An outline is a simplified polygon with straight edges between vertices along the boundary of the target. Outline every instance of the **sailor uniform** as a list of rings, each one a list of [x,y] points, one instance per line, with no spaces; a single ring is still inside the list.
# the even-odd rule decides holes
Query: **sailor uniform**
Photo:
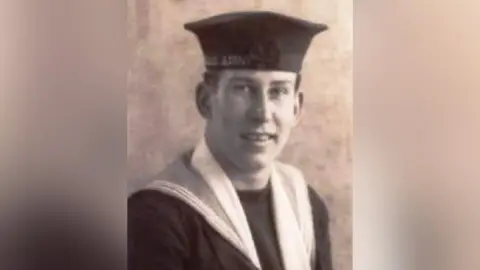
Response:
[[[129,270],[260,270],[332,270],[328,224],[328,213],[324,203],[305,181],[300,171],[293,167],[279,162],[271,164],[268,186],[263,190],[251,192],[236,191],[231,181],[211,154],[203,139],[198,146],[171,165],[144,189],[132,195],[128,201]],[[305,53],[314,35],[328,29],[326,25],[302,20],[271,12],[237,12],[225,14],[186,24],[185,28],[197,36],[205,58],[205,69],[212,70],[237,69],[300,72]]]
[[[200,270],[231,269],[248,270],[261,269],[270,270],[283,269],[328,270],[332,269],[328,223],[328,212],[323,202],[313,190],[307,186],[299,171],[290,166],[278,162],[266,189],[252,193],[233,190],[233,186],[214,159],[203,141],[193,152],[186,154],[170,166],[147,188],[136,193],[130,197],[128,203],[129,269],[134,270],[164,269],[177,270],[196,269]]]

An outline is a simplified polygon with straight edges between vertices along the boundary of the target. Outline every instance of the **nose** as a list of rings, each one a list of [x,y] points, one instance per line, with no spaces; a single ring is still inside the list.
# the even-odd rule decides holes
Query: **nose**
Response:
[[[272,114],[272,109],[268,100],[268,98],[265,93],[260,93],[256,95],[255,94],[255,98],[252,101],[250,111],[250,117],[253,121],[261,123],[269,122],[267,121],[271,120]]]

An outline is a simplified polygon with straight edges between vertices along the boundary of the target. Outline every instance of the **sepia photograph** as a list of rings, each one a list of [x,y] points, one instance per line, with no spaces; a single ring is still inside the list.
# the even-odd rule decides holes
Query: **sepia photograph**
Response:
[[[128,270],[166,269],[173,270],[201,269],[328,270],[352,270],[352,159],[351,149],[352,125],[352,1],[216,1],[130,0],[128,4],[128,36],[132,50],[128,80],[127,106],[128,148]]]
[[[0,269],[261,270],[451,270],[480,270],[480,168],[480,120],[479,92],[480,48],[478,3],[471,1],[364,1],[330,0],[145,0],[110,1],[96,0],[71,1],[51,0],[25,2],[21,0],[0,3],[0,188]]]

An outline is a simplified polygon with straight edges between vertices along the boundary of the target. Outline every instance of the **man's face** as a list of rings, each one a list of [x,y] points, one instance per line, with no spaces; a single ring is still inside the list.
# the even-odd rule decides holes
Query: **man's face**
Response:
[[[213,151],[219,156],[237,169],[244,171],[256,170],[270,165],[282,150],[287,141],[291,130],[297,122],[301,104],[301,94],[294,90],[297,74],[292,72],[273,71],[227,70],[221,72],[216,92],[210,96],[211,115],[207,127],[207,134],[210,138],[210,144]]]

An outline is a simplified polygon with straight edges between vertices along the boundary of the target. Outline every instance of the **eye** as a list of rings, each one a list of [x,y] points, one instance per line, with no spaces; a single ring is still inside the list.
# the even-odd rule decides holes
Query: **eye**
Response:
[[[236,92],[243,93],[249,93],[253,92],[254,89],[255,88],[250,85],[246,84],[236,84],[233,86],[233,90]]]
[[[281,97],[289,94],[289,89],[287,87],[283,86],[276,86],[269,89],[269,95],[272,97],[276,98]]]

